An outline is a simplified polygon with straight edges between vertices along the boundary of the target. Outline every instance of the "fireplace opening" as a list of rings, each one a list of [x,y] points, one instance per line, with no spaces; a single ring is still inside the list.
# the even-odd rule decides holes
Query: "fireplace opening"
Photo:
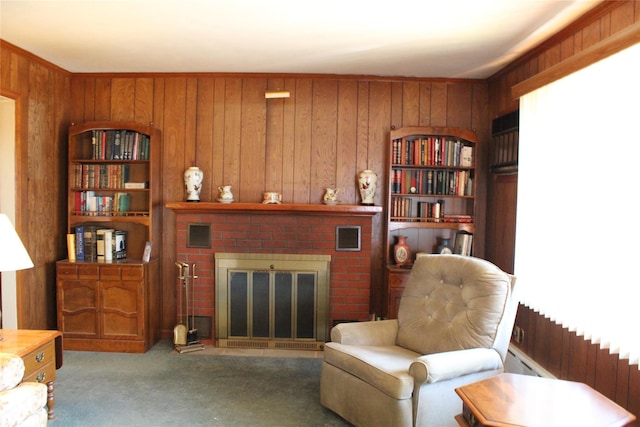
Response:
[[[313,350],[321,349],[327,337],[328,329],[329,278],[331,255],[268,254],[215,253],[216,281],[216,334],[219,347],[300,349]]]

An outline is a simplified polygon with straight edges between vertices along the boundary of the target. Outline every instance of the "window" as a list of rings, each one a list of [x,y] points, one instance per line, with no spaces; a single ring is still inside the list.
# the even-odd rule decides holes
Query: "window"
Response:
[[[638,267],[640,260],[640,227],[637,223],[640,161],[640,43],[524,96],[520,100],[520,133],[515,268],[522,303],[566,327],[637,364],[640,356],[640,336],[637,331],[639,303],[636,296],[640,286]]]

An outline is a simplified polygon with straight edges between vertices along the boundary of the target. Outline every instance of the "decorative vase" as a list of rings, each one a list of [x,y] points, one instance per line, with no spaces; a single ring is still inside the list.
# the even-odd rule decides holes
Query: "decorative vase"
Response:
[[[397,242],[394,246],[393,250],[393,254],[394,260],[397,266],[401,266],[409,264],[411,260],[411,250],[406,241],[407,237],[405,236],[397,236]]]
[[[234,201],[234,197],[231,191],[232,186],[230,185],[226,185],[218,187],[219,193],[218,201],[221,203],[230,203]]]
[[[453,248],[450,244],[451,239],[447,238],[442,238],[440,244],[437,248],[436,253],[441,254],[452,254],[453,252]]]
[[[364,170],[359,173],[358,178],[358,182],[360,194],[362,200],[360,204],[370,206],[374,205],[374,201],[377,181],[377,177],[376,173],[371,170]]]
[[[202,188],[203,174],[202,170],[196,166],[192,166],[185,171],[184,176],[185,187],[187,192],[187,202],[200,202],[200,193]]]

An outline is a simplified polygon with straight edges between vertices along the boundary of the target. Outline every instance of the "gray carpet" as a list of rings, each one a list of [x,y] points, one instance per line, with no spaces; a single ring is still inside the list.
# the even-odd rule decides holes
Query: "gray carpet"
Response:
[[[134,354],[64,351],[64,365],[57,371],[55,419],[49,422],[52,427],[73,426],[272,426],[284,427],[321,426],[350,426],[345,421],[319,404],[319,385],[321,358],[282,358],[208,355],[195,353],[181,354],[174,352],[170,341],[162,340],[146,354]]]

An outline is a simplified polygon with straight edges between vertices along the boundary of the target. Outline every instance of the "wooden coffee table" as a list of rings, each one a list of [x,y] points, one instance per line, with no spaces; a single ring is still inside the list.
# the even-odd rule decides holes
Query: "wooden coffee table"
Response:
[[[51,330],[20,330],[0,329],[1,338],[0,343],[0,352],[19,355],[23,360],[25,365],[23,381],[38,382],[46,384],[48,389],[47,405],[48,409],[48,419],[54,419],[53,411],[55,402],[54,383],[56,376],[56,370],[62,366],[62,348],[61,341],[62,335],[59,331]]]
[[[461,427],[480,427],[537,426],[552,427],[581,426],[585,425],[614,427],[625,426],[635,420],[635,416],[592,388],[582,383],[523,375],[504,373],[488,379],[457,388],[456,391],[463,401],[463,413],[455,417]]]

